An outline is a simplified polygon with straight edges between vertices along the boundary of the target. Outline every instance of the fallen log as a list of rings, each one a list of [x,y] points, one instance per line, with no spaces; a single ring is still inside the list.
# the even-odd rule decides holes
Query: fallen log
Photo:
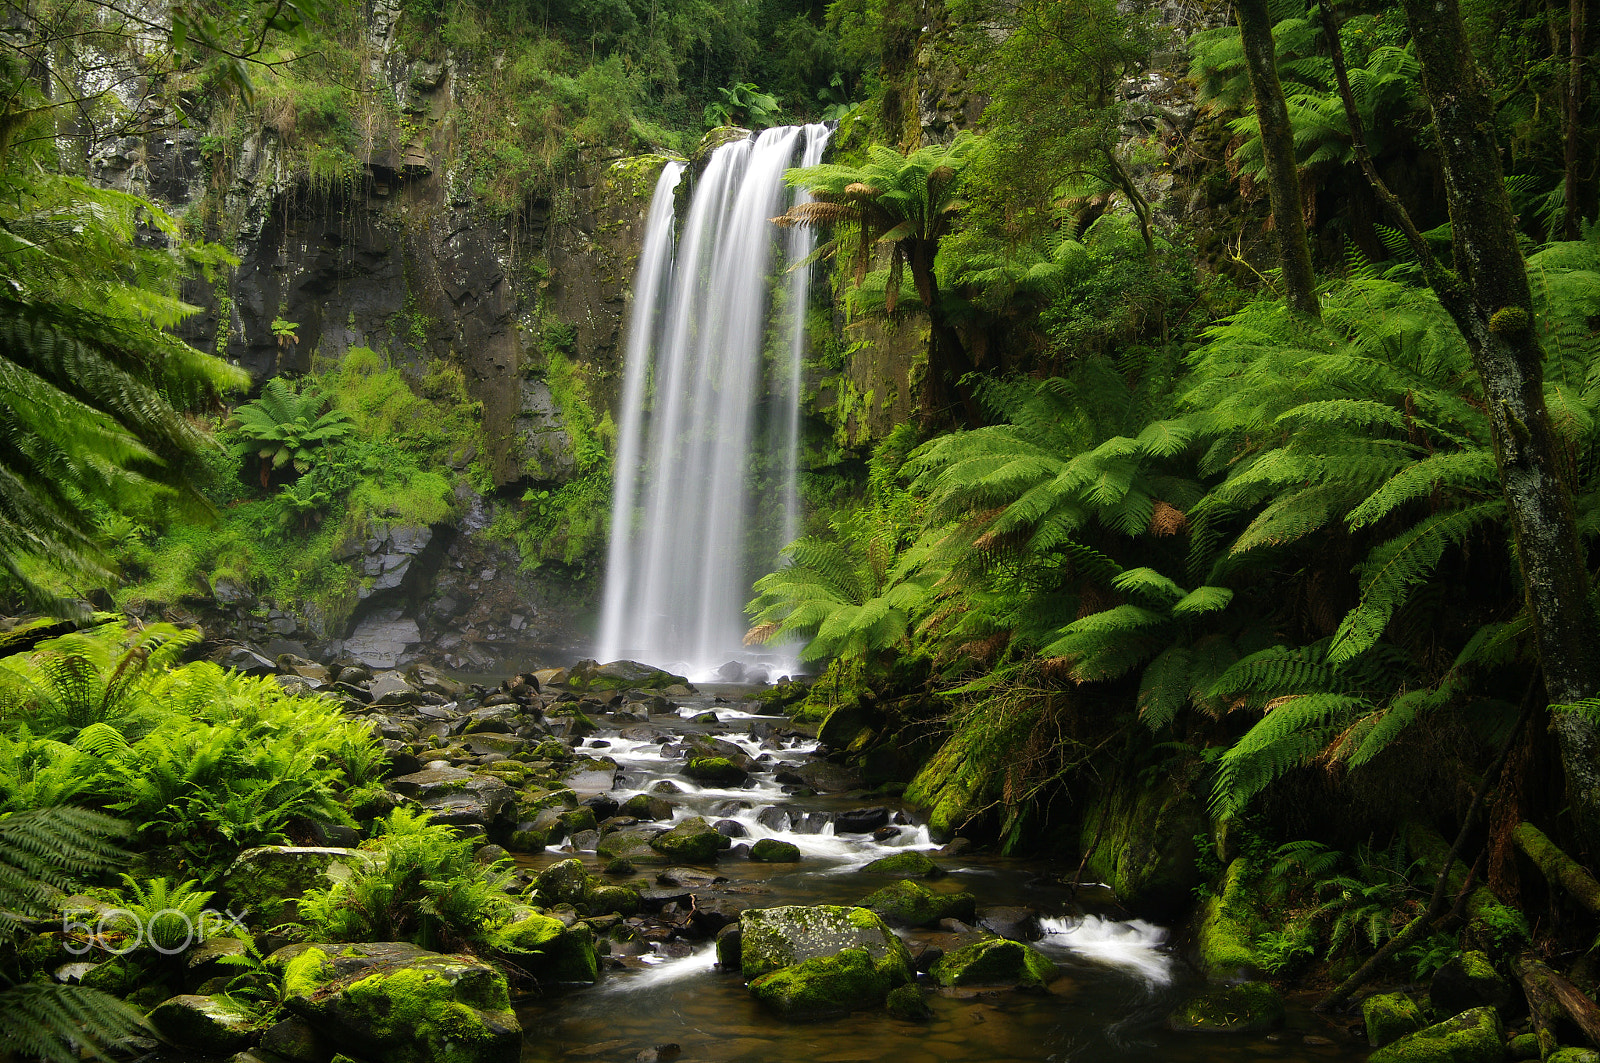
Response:
[[[1515,844],[1529,857],[1552,886],[1559,886],[1592,913],[1600,914],[1600,884],[1590,872],[1560,849],[1541,831],[1531,823],[1523,822],[1513,829],[1512,836]]]
[[[1553,1027],[1558,1018],[1564,1017],[1572,1022],[1592,1046],[1600,1048],[1600,1007],[1573,984],[1530,953],[1524,952],[1512,960],[1512,969],[1528,1000],[1542,1054],[1546,1055],[1558,1043]]]

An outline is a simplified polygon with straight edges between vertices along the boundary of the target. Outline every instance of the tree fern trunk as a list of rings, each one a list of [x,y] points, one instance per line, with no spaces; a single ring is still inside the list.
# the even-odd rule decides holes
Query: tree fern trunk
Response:
[[[1259,120],[1268,187],[1287,300],[1294,309],[1314,317],[1320,316],[1306,231],[1291,125],[1276,68],[1271,16],[1265,0],[1238,0],[1236,7],[1250,83]]]
[[[1576,531],[1571,500],[1545,404],[1542,380],[1543,353],[1533,327],[1532,300],[1511,208],[1504,189],[1491,99],[1467,44],[1457,0],[1404,0],[1404,9],[1418,53],[1423,89],[1429,100],[1442,154],[1457,274],[1440,276],[1435,288],[1469,344],[1488,405],[1501,484],[1509,507],[1530,615],[1534,621],[1547,694],[1552,703],[1573,703],[1600,690],[1600,626],[1588,599],[1588,573]],[[1600,737],[1586,716],[1571,711],[1555,713],[1551,723],[1559,742],[1573,816],[1593,854],[1600,854]]]
[[[1585,0],[1569,0],[1569,75],[1565,102],[1564,129],[1564,204],[1563,235],[1565,240],[1578,240],[1580,233],[1579,220],[1580,212],[1578,202],[1581,128],[1580,124],[1583,82],[1585,19]]]

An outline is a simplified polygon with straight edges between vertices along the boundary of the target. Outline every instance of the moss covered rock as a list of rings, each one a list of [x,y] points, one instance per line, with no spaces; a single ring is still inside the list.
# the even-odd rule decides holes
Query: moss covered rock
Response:
[[[254,1038],[250,1016],[226,998],[196,995],[183,995],[168,999],[150,1012],[149,1019],[162,1036],[179,1046],[209,1055],[219,1055],[238,1051],[248,1045]]]
[[[619,814],[647,821],[670,820],[672,816],[672,805],[663,799],[652,795],[640,793],[630,798],[619,807]]]
[[[1207,831],[1209,824],[1202,800],[1169,780],[1151,788],[1131,781],[1106,790],[1087,809],[1081,829],[1081,845],[1089,851],[1086,873],[1110,886],[1128,909],[1138,915],[1159,920],[1169,919],[1187,908],[1198,881],[1194,835]]]
[[[1380,1047],[1423,1028],[1427,1025],[1416,1003],[1403,992],[1368,995],[1362,1002],[1362,1013],[1367,1032],[1369,1044],[1373,1047]]]
[[[741,969],[747,980],[815,958],[832,956],[847,948],[864,949],[876,965],[888,964],[897,973],[895,984],[910,980],[912,968],[910,956],[902,942],[876,914],[866,909],[835,906],[786,906],[764,909],[748,909],[741,914]]]
[[[801,857],[800,850],[794,844],[771,838],[766,838],[758,841],[751,847],[749,859],[760,862],[786,863],[799,861]]]
[[[936,878],[944,875],[945,871],[925,854],[919,851],[908,851],[880,858],[866,865],[863,870],[868,872],[892,874],[905,878]]]
[[[596,855],[609,860],[623,860],[631,862],[660,862],[661,856],[650,844],[657,833],[652,831],[630,830],[624,829],[602,835],[595,847]]]
[[[1546,1063],[1600,1063],[1600,1053],[1592,1049],[1573,1047],[1559,1048],[1547,1058]]]
[[[637,891],[620,885],[596,885],[591,888],[586,903],[591,914],[615,913],[625,916],[637,915],[640,907],[640,896]]]
[[[1494,1007],[1504,1016],[1519,1003],[1521,996],[1498,971],[1484,952],[1469,950],[1452,957],[1435,972],[1429,987],[1430,1001],[1437,1015],[1455,1015],[1472,1008],[1486,1005]]]
[[[932,1017],[932,1011],[927,1002],[920,987],[913,983],[900,986],[890,991],[886,1000],[886,1009],[891,1016],[911,1021],[923,1021]]]
[[[536,886],[540,899],[547,905],[583,903],[589,888],[589,876],[582,862],[575,857],[557,862],[541,871],[536,880]]]
[[[702,757],[689,760],[684,770],[684,775],[697,781],[714,785],[736,785],[744,782],[748,778],[746,770],[725,757]]]
[[[327,887],[333,883],[328,871],[336,867],[351,870],[370,864],[369,854],[353,849],[332,847],[265,846],[246,850],[237,857],[224,876],[224,888],[234,909],[244,909],[251,926],[268,927],[299,918],[295,901],[309,889]]]
[[[707,863],[714,862],[718,853],[731,846],[731,839],[719,833],[702,817],[697,816],[688,818],[669,830],[653,837],[649,843],[651,848],[672,860],[693,863]]]
[[[968,892],[947,893],[934,891],[914,880],[902,880],[878,890],[860,902],[860,906],[874,911],[892,926],[917,927],[929,927],[946,918],[955,918],[971,924],[975,918],[975,897]]]
[[[906,972],[888,956],[876,960],[865,948],[845,948],[834,955],[813,958],[764,974],[750,983],[750,991],[761,1002],[785,1018],[801,1020],[828,1017],[882,1004],[893,986],[906,980]]]
[[[1284,1023],[1285,1011],[1283,999],[1272,986],[1264,982],[1247,982],[1236,985],[1214,987],[1191,997],[1169,1015],[1168,1024],[1171,1029],[1180,1032],[1213,1033],[1238,1033],[1259,1032],[1276,1028]]]
[[[542,982],[594,982],[598,976],[598,961],[592,933],[582,925],[569,928],[552,916],[539,913],[530,913],[491,934],[490,945],[501,955]]]
[[[1260,977],[1264,970],[1264,959],[1254,947],[1254,941],[1267,927],[1256,896],[1249,886],[1250,864],[1240,857],[1229,864],[1219,890],[1205,902],[1197,940],[1201,966],[1208,979],[1214,982],[1232,982]]]
[[[930,968],[929,975],[939,986],[990,986],[1007,985],[1025,989],[1042,989],[1055,979],[1059,973],[1054,963],[1035,949],[1025,943],[996,938],[973,943],[945,954]]]
[[[272,956],[283,968],[288,1010],[300,1016],[336,1048],[366,1058],[380,1058],[389,1063],[517,1063],[521,1051],[522,1031],[511,1009],[505,978],[493,967],[467,956],[437,954],[403,943],[369,943],[365,944],[296,946]]]
[[[1450,1019],[1405,1036],[1390,1044],[1374,1051],[1369,1057],[1369,1063],[1500,1063],[1505,1057],[1505,1047],[1501,1023],[1495,1008],[1485,1006],[1463,1012]]]

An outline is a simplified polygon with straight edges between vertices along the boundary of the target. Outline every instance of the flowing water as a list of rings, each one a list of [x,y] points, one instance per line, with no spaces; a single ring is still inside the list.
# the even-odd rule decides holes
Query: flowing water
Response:
[[[803,1061],[814,1063],[972,1061],[1122,1061],[1138,1062],[1362,1060],[1365,1048],[1302,1008],[1292,1008],[1287,1028],[1268,1035],[1182,1035],[1165,1030],[1164,1016],[1198,981],[1162,927],[1127,917],[1101,887],[1066,888],[1074,866],[977,854],[943,855],[910,813],[889,801],[898,826],[892,837],[835,832],[829,814],[887,803],[880,799],[792,795],[775,777],[809,760],[816,742],[791,731],[787,718],[765,716],[735,688],[712,688],[683,701],[676,717],[651,716],[649,727],[660,735],[605,726],[584,742],[583,753],[612,758],[619,767],[610,794],[619,803],[668,779],[682,791],[671,796],[677,820],[693,815],[737,821],[738,843],[773,837],[797,845],[803,858],[796,864],[763,864],[725,854],[713,870],[728,880],[695,890],[696,904],[732,899],[740,908],[819,903],[852,904],[896,878],[862,870],[872,860],[907,848],[925,850],[950,873],[926,883],[935,890],[967,890],[977,897],[979,908],[1022,905],[1038,911],[1043,936],[1036,943],[1064,972],[1046,995],[982,990],[929,991],[932,1019],[921,1024],[892,1018],[879,1007],[825,1022],[786,1023],[759,1007],[736,972],[719,971],[708,939],[639,943],[603,961],[601,979],[592,987],[552,989],[517,1005],[527,1036],[524,1062],[627,1061],[654,1044],[677,1044],[683,1061]],[[685,761],[662,750],[668,738],[689,734],[711,735],[732,742],[760,760],[746,787],[704,787],[679,775]],[[598,874],[603,863],[594,852],[552,850],[522,860],[533,869],[577,855]],[[910,944],[957,944],[947,932],[901,931]],[[706,710],[717,712],[717,724],[691,722]],[[630,882],[658,872],[642,864]],[[1333,1044],[1307,1044],[1306,1036],[1330,1039]]]
[[[799,442],[798,404],[808,271],[788,269],[807,258],[814,243],[810,231],[781,231],[769,221],[795,201],[782,179],[787,168],[820,160],[829,135],[825,125],[778,127],[717,148],[698,177],[675,243],[673,205],[684,167],[670,163],[658,182],[635,280],[612,510],[612,531],[597,652],[599,660],[636,659],[703,679],[728,661],[748,657],[741,645],[752,581],[778,564],[779,552],[800,526],[796,472]]]

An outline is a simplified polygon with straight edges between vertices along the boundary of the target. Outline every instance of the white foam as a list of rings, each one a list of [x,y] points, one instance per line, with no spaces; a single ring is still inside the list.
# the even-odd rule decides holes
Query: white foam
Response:
[[[1168,933],[1166,929],[1142,920],[1116,921],[1089,914],[1081,919],[1049,918],[1040,920],[1046,936],[1042,944],[1056,946],[1083,958],[1136,973],[1152,987],[1165,986],[1173,981],[1173,959],[1165,950]]]
[[[603,984],[604,992],[630,992],[662,986],[712,971],[716,958],[716,945],[708,945],[697,950],[689,956],[671,959],[648,955],[639,957],[649,968],[631,976],[608,977]]]

